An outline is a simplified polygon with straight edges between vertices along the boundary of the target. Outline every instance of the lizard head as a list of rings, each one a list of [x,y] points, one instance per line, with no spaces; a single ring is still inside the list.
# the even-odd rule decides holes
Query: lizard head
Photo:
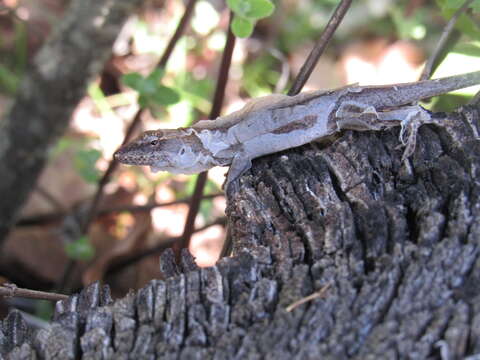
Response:
[[[198,173],[211,167],[204,164],[201,143],[192,131],[185,129],[176,129],[174,130],[163,130],[147,131],[143,133],[136,139],[130,143],[123,146],[115,152],[114,157],[119,163],[134,165],[145,165],[150,166],[153,172],[162,171],[168,171],[172,173],[181,173],[185,174]]]

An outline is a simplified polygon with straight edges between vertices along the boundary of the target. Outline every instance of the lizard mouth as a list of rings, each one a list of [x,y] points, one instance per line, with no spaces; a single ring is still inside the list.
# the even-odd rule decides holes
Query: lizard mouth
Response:
[[[113,156],[115,160],[123,164],[132,165],[151,165],[152,159],[148,156],[140,152],[136,151],[132,151],[132,149],[128,145],[122,147],[115,152]]]

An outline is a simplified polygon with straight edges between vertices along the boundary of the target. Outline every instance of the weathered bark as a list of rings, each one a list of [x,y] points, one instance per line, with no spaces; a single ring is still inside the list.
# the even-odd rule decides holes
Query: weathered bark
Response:
[[[14,103],[7,117],[0,122],[0,199],[0,245],[14,222],[18,211],[25,201],[46,161],[48,154],[48,149],[68,127],[70,117],[76,105],[84,95],[87,84],[99,73],[111,52],[112,45],[123,24],[134,8],[142,0],[73,0],[69,9],[46,43],[38,53],[23,80]]]
[[[186,273],[178,274],[179,269],[168,265],[173,255],[165,253],[161,261],[168,280],[156,282],[113,303],[99,285],[93,285],[80,295],[58,304],[56,316],[50,328],[31,333],[16,312],[11,313],[0,329],[0,354],[15,359],[33,358],[33,354],[48,358],[128,358],[257,359],[432,358],[455,359],[480,352],[480,262],[479,258],[480,226],[479,178],[480,164],[480,142],[475,138],[480,124],[480,109],[465,108],[445,119],[445,127],[424,126],[421,130],[416,152],[407,165],[400,163],[402,149],[398,149],[398,130],[383,132],[347,132],[333,144],[321,149],[315,144],[256,160],[252,171],[242,177],[240,191],[230,202],[227,211],[230,220],[234,256],[220,260],[214,268],[194,269],[187,260],[181,268]],[[324,294],[288,312],[286,306],[327,286]]]

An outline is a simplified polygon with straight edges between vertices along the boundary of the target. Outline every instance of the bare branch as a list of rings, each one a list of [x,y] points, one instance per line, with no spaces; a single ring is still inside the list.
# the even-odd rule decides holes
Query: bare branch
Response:
[[[55,301],[68,299],[68,296],[63,294],[54,293],[32,290],[28,289],[20,288],[13,284],[5,284],[2,286],[0,286],[0,296],[7,297],[18,297],[35,299],[39,299]]]
[[[228,33],[225,48],[223,52],[222,60],[217,80],[216,88],[214,96],[212,108],[209,117],[211,119],[215,119],[220,115],[225,93],[225,90],[232,58],[233,51],[235,44],[235,37],[231,30],[230,24],[234,15],[230,12],[230,19],[228,27]],[[194,230],[194,225],[195,219],[199,210],[201,200],[207,177],[207,172],[202,172],[197,178],[189,209],[187,216],[181,241],[175,244],[175,252],[178,259],[182,248],[188,248],[191,236]]]
[[[353,0],[342,0],[335,10],[322,34],[303,65],[292,86],[288,94],[291,96],[298,94],[302,89],[313,71],[320,57],[323,53],[334,33],[345,15]]]
[[[448,22],[445,27],[435,49],[429,58],[424,68],[420,77],[420,80],[426,80],[430,78],[436,68],[440,63],[443,59],[448,51],[447,50],[458,40],[458,36],[454,38],[453,35],[456,23],[460,17],[468,8],[473,1],[474,0],[467,0],[455,13]],[[453,42],[448,40],[454,39]]]
[[[189,0],[182,17],[178,24],[174,34],[170,40],[164,52],[157,65],[158,69],[165,67],[173,51],[173,50],[179,39],[184,32],[193,13],[194,6],[197,0]],[[118,166],[118,162],[112,159],[106,171],[100,180],[95,194],[93,200],[82,227],[84,233],[86,233],[98,210],[99,204],[103,196],[103,190],[106,184],[109,182],[112,175]],[[133,134],[137,127],[140,123],[144,109],[139,109],[126,132],[122,145],[123,145],[130,141]]]
[[[172,245],[179,243],[182,239],[182,236],[159,240],[157,245],[149,248],[143,249],[126,257],[111,265],[109,269],[105,272],[110,275],[122,269],[135,263],[140,261],[146,257],[154,255],[158,255],[162,253],[165,249],[172,247]],[[217,219],[212,222],[207,224],[202,227],[197,228],[193,230],[193,233],[199,232],[204,230],[212,226],[219,225],[226,226],[226,217],[221,218]]]

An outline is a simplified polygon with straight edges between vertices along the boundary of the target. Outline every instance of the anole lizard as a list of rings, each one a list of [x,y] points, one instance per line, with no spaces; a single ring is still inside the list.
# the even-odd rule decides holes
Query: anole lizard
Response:
[[[210,120],[201,121],[187,128],[147,131],[143,133],[134,141],[120,148],[114,156],[120,163],[136,165],[149,165],[154,173],[161,170],[173,173],[192,174],[202,172],[216,166],[230,166],[226,182],[227,186],[250,168],[252,159],[265,155],[296,147],[337,133],[343,129],[364,130],[378,130],[401,125],[400,140],[405,147],[403,158],[410,156],[414,151],[418,126],[429,123],[438,123],[433,114],[418,105],[410,105],[416,101],[474,85],[480,84],[480,71],[433,80],[382,86],[350,86],[335,90],[306,92],[292,97],[276,94],[251,100],[240,110],[229,115]]]

